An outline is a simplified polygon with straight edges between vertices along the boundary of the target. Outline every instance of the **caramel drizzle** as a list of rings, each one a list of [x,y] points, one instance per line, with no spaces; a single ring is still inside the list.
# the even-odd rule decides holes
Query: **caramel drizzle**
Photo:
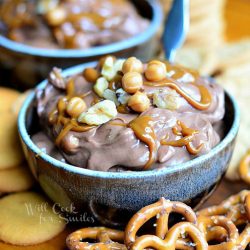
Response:
[[[80,125],[75,118],[68,118],[65,112],[69,99],[75,96],[74,82],[71,78],[66,86],[66,96],[59,99],[56,109],[51,112],[49,119],[51,123],[62,124],[63,128],[56,139],[56,145],[60,145],[62,138],[70,131],[81,132],[85,132],[97,126],[83,125],[85,126]],[[168,80],[167,78],[161,81],[153,82],[145,81],[144,85],[155,87],[169,87],[173,89],[185,99],[190,105],[199,110],[207,110],[211,104],[212,98],[210,93],[205,86],[192,82],[188,83],[198,88],[201,97],[199,102],[194,99],[180,87],[177,85],[176,80],[182,77],[186,72],[183,70],[179,71],[174,67],[169,69],[173,71],[173,75]],[[110,122],[110,125],[130,127],[134,132],[136,137],[147,145],[149,149],[149,158],[143,169],[146,170],[156,161],[157,151],[157,145],[156,136],[152,125],[153,119],[149,116],[139,116],[126,125],[126,123]],[[176,147],[181,147],[185,146],[188,152],[193,155],[198,154],[204,145],[202,142],[196,149],[192,144],[195,134],[199,133],[199,131],[189,128],[185,124],[180,121],[176,121],[179,128],[177,126],[173,127],[172,131],[175,135],[183,137],[175,141],[166,141],[167,137],[161,140],[161,145],[166,145]],[[119,113],[129,113],[129,110],[124,104],[117,107]],[[109,83],[109,88],[113,90],[117,87],[114,81],[113,83]],[[82,95],[77,95],[82,98],[88,95],[91,91]],[[100,101],[100,98],[95,98],[92,104]],[[196,76],[191,72],[190,74],[196,78]],[[57,119],[53,118],[57,115]]]
[[[197,87],[200,93],[201,98],[199,102],[194,99],[187,93],[174,82],[171,82],[171,80],[165,79],[157,82],[152,82],[146,81],[145,80],[144,85],[154,87],[169,87],[173,89],[185,99],[190,105],[199,110],[205,110],[209,108],[211,104],[212,100],[211,94],[210,93],[206,87],[202,85],[194,83],[189,83],[191,84],[196,87]]]
[[[156,136],[153,129],[152,124],[153,120],[152,117],[148,116],[140,116],[135,119],[131,121],[128,125],[134,132],[136,137],[147,145],[149,149],[149,159],[148,161],[143,168],[143,170],[145,170],[149,169],[152,164],[156,161],[157,151]]]
[[[177,123],[177,124],[180,128],[180,130],[177,126],[172,129],[173,134],[177,135],[178,136],[182,136],[182,138],[174,141],[166,141],[166,138],[162,140],[161,141],[161,145],[166,145],[176,147],[181,147],[185,146],[187,150],[190,154],[194,155],[198,154],[204,145],[204,143],[200,144],[196,149],[193,145],[192,142],[194,140],[194,136],[200,132],[198,131],[188,127],[182,122],[178,120]]]
[[[128,127],[132,129],[138,139],[143,142],[148,146],[150,155],[148,161],[143,168],[143,170],[148,170],[152,164],[156,161],[157,151],[158,150],[157,145],[156,136],[152,124],[153,120],[151,116],[139,116],[133,120],[129,123],[110,122],[110,125]],[[180,129],[176,126],[172,128],[172,133],[178,136],[182,136],[182,138],[174,141],[166,141],[167,137],[161,140],[161,145],[166,145],[176,147],[181,147],[185,146],[187,150],[190,154],[194,155],[198,154],[204,145],[202,142],[196,149],[192,144],[193,139],[194,141],[194,136],[200,132],[188,127],[182,122],[178,120],[177,124],[180,128]]]
[[[85,132],[97,126],[84,125],[80,125],[77,121],[76,118],[70,118],[66,116],[66,109],[68,101],[73,97],[78,97],[83,98],[91,94],[91,91],[88,92],[81,95],[76,95],[75,92],[74,81],[73,79],[69,79],[69,81],[66,86],[66,96],[61,97],[58,102],[56,108],[50,113],[49,117],[49,121],[51,124],[62,125],[63,125],[63,127],[60,132],[56,139],[55,143],[58,147],[59,146],[62,140],[67,134],[69,131],[80,132]],[[56,114],[58,116],[55,118]]]
[[[173,75],[172,73],[171,78],[176,79],[174,80],[179,80],[183,78],[186,74],[190,74],[194,79],[197,79],[199,76],[198,72],[194,70],[188,69],[184,67],[179,65],[177,66],[173,65],[166,61],[164,61],[164,62],[166,66],[167,72],[173,72]]]

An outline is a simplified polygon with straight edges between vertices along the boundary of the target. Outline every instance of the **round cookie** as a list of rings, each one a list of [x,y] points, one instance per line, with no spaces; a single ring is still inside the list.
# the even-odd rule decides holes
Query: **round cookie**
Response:
[[[16,100],[12,103],[11,110],[17,117],[20,110],[22,105],[27,97],[31,92],[31,90],[28,90],[18,96]]]
[[[9,112],[13,103],[20,95],[21,94],[17,91],[12,89],[1,87],[0,88],[0,114],[7,112]]]
[[[13,107],[12,106],[15,102],[21,95],[20,93],[14,90],[6,88],[0,87],[0,113],[1,117],[0,122],[0,170],[2,169],[11,168],[19,165],[24,159],[21,147],[20,148],[20,143],[17,130],[17,113],[13,111]]]
[[[10,169],[0,170],[0,192],[8,193],[11,192],[18,192],[27,190],[33,186],[34,180],[32,176],[27,167],[23,166],[20,166]]]
[[[175,63],[182,65],[186,67],[194,69],[200,71],[198,72],[204,75],[208,75],[215,70],[216,65],[217,63],[216,54],[211,48],[211,50],[199,48],[192,46],[184,46],[176,52]]]
[[[1,115],[0,124],[0,170],[15,167],[21,164],[24,159],[23,153],[21,147],[17,129],[17,119],[15,115],[9,112],[10,113],[4,113]]]
[[[230,93],[235,97],[238,103],[240,109],[241,117],[241,122],[234,151],[233,156],[226,174],[226,178],[232,180],[237,180],[240,178],[238,172],[239,163],[246,153],[250,148],[249,133],[250,121],[249,110],[248,108],[250,104],[250,92],[246,90],[248,89],[250,73],[249,71],[250,63],[246,62],[235,66],[228,65],[216,79],[216,81],[220,84]],[[238,58],[242,57],[242,54],[246,54],[250,51],[250,47],[243,52],[238,54]],[[238,46],[241,47],[240,42],[238,42],[234,45],[229,45],[232,46],[236,49]],[[230,49],[227,53],[235,53],[235,57],[233,55],[234,59],[237,55],[236,50],[235,52]],[[224,54],[224,58],[226,58],[228,54]],[[240,52],[242,48],[238,48]],[[249,43],[250,46],[250,40]]]
[[[59,218],[59,215],[54,212],[52,208],[49,204],[47,200],[40,195],[36,193],[30,192],[24,192],[6,196],[0,200],[0,240],[1,240],[7,243],[18,245],[31,245],[40,243],[51,239],[57,235],[64,230],[65,226],[65,221]]]

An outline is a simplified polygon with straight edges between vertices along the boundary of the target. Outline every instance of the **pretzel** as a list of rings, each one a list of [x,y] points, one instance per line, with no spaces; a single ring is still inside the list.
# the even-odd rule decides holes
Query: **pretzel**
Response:
[[[128,248],[135,242],[137,231],[149,220],[154,217],[156,217],[156,237],[161,238],[159,239],[164,239],[168,231],[168,224],[169,214],[172,212],[178,213],[184,216],[187,221],[193,223],[195,226],[197,223],[197,218],[195,214],[191,208],[183,203],[179,202],[171,202],[165,199],[166,198],[161,198],[159,201],[151,205],[147,206],[143,208],[134,215],[130,220],[125,230],[125,243]]]
[[[245,228],[240,235],[238,239],[237,244],[239,250],[245,250],[248,245],[250,242],[250,224],[248,223]]]
[[[126,246],[117,242],[123,242],[124,236],[124,232],[103,227],[95,227],[89,228],[91,227],[87,228],[84,228],[76,231],[72,233],[67,237],[66,242],[67,245],[70,250],[122,250],[126,250]],[[85,239],[91,239],[96,240],[96,243],[90,243],[86,241],[84,242]]]
[[[244,203],[245,207],[246,214],[248,218],[249,223],[250,221],[250,192],[246,195]]]
[[[225,228],[217,226],[210,228],[206,231],[206,237],[205,237],[207,242],[212,241],[212,240],[215,241],[222,242],[227,240],[228,234]],[[186,239],[178,239],[176,243],[176,247],[177,249],[186,250],[196,250],[194,243],[188,238],[184,238]]]
[[[245,220],[250,220],[250,191],[244,190],[239,193],[230,197],[218,205],[209,207],[201,210],[197,213],[200,216],[212,216],[223,215],[234,222],[236,225],[245,224]],[[249,196],[248,200],[245,198]],[[246,201],[248,205],[246,205]]]
[[[227,241],[222,242],[216,245],[210,245],[208,249],[211,250],[235,250],[237,245],[239,236],[238,231],[236,227],[233,222],[224,216],[210,216],[212,217],[199,216],[198,219],[198,226],[200,230],[206,238],[208,230],[209,230],[214,227],[217,226],[224,228],[227,232],[228,238],[227,236]]]
[[[240,163],[238,171],[239,171],[239,174],[242,180],[249,184],[250,184],[250,170],[249,172],[250,164],[250,149],[242,159]]]
[[[202,210],[198,212],[199,217],[203,216],[224,215],[228,219],[233,221],[236,226],[246,224],[245,228],[238,238],[237,243],[238,249],[242,250],[245,249],[250,242],[250,223],[249,225],[250,217],[250,193],[248,190],[244,190],[239,193],[230,197],[217,206],[213,206]],[[207,241],[213,240],[217,240],[223,242],[228,235],[224,227],[213,227],[209,229],[211,230],[206,231],[206,237]],[[217,237],[221,235],[221,238]],[[210,245],[209,248],[210,250]]]
[[[246,248],[250,242],[250,215],[250,193],[246,195],[245,200],[245,210],[248,217],[248,220],[246,225],[244,229],[241,233],[238,239],[238,249],[242,250],[246,249]]]
[[[179,223],[178,223],[172,227],[170,229],[167,233],[165,238],[163,239],[154,235],[145,235],[137,238],[133,244],[131,248],[131,250],[141,250],[151,248],[153,248],[157,250],[168,250],[183,249],[176,246],[176,243],[179,237],[180,237],[184,234],[188,234],[197,250],[207,250],[208,246],[206,241],[202,234],[197,227],[193,224],[189,222],[181,222]]]

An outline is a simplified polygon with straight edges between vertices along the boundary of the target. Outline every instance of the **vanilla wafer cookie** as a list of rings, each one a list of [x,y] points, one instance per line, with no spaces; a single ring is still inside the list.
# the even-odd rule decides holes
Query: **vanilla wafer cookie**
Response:
[[[11,106],[11,110],[14,114],[18,116],[18,114],[20,110],[22,105],[27,97],[31,92],[31,90],[28,90],[18,96],[18,98],[13,102]]]
[[[191,68],[197,70],[203,75],[208,75],[213,72],[216,68],[216,53],[214,53],[214,50],[211,50],[199,48],[191,46],[184,46],[184,47],[178,50],[175,59],[175,63],[182,65],[186,67]]]
[[[13,112],[13,103],[20,97],[20,93],[14,90],[8,88],[4,88],[0,87],[0,112],[1,116],[0,123],[0,170],[3,169],[15,167],[22,163],[24,158],[22,150],[20,145],[20,141],[18,136],[17,125],[17,113]]]
[[[59,217],[59,215],[55,212],[46,199],[42,196],[36,193],[32,192],[25,192],[8,195],[0,199],[0,240],[4,241],[4,242],[16,245],[29,245],[38,244],[46,241],[51,239],[57,235],[64,230],[65,226],[65,221]]]
[[[225,44],[218,49],[217,54],[218,60],[218,64],[217,66],[220,71],[224,71],[231,70],[240,72],[242,67],[245,67],[246,64],[249,64],[250,60],[250,39],[242,39],[242,40],[235,42]]]
[[[3,87],[0,87],[0,111],[1,115],[3,113],[10,112],[11,108],[12,105],[15,100],[20,96],[20,92],[19,92],[15,90]]]
[[[229,92],[236,98],[240,108],[241,116],[241,122],[239,132],[237,138],[235,149],[229,168],[226,174],[227,179],[235,180],[239,179],[238,171],[238,167],[240,162],[242,158],[250,148],[250,143],[249,138],[250,134],[249,130],[250,124],[249,108],[250,104],[250,92],[249,77],[246,75],[244,75],[233,77],[233,75],[222,74],[221,76],[217,77],[216,81],[220,84]]]
[[[17,166],[23,162],[24,158],[20,143],[19,136],[18,138],[17,121],[17,117],[13,114],[10,112],[8,113],[2,113],[0,121],[0,170],[8,168],[16,167]]]
[[[34,185],[34,180],[27,166],[23,165],[18,167],[2,170],[0,170],[0,192],[7,193],[14,192],[18,192],[27,190],[32,187],[33,183]]]

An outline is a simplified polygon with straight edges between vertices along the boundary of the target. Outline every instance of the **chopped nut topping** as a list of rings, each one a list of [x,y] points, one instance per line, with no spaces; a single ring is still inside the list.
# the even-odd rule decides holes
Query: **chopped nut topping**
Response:
[[[103,97],[104,91],[108,88],[109,84],[109,82],[103,77],[99,77],[101,78],[98,78],[96,83],[93,88],[95,92],[99,97]]]
[[[180,104],[180,97],[176,91],[171,89],[167,90],[160,90],[153,94],[153,104],[157,106],[159,108],[167,109],[171,110],[175,110],[179,108]]]
[[[107,100],[113,101],[116,105],[117,106],[120,104],[118,100],[115,92],[109,89],[106,89],[104,92],[103,97]]]
[[[117,111],[115,103],[109,100],[104,100],[94,105],[88,109],[88,111],[81,114],[78,119],[79,122],[88,124],[89,125],[99,125],[103,124],[116,117],[117,115]]]
[[[62,75],[62,70],[56,67],[54,67],[50,73],[48,79],[49,83],[50,83],[55,87],[59,89],[65,89],[66,85],[66,80]]]
[[[108,56],[105,60],[103,64],[101,72],[102,76],[106,78],[109,81],[113,79],[116,76],[117,72],[122,70],[122,67],[125,60],[122,59],[114,60],[114,58],[110,56]]]

